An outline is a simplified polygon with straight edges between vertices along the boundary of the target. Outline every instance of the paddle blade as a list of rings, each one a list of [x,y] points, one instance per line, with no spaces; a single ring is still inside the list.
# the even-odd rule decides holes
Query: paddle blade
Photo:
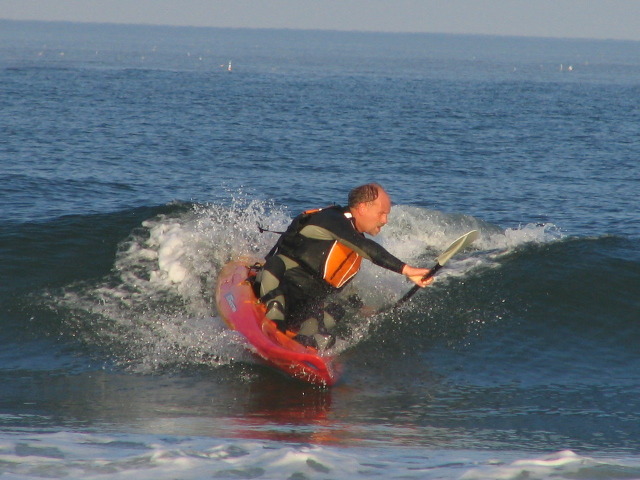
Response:
[[[472,230],[457,239],[442,253],[435,259],[438,265],[442,266],[452,257],[458,252],[475,241],[479,237],[479,232],[476,230]]]
[[[423,278],[423,281],[433,276],[436,272],[440,270],[445,263],[459,251],[469,245],[477,239],[479,235],[479,231],[473,230],[455,240],[436,260],[436,265],[431,269],[430,273]],[[391,307],[384,308],[378,311],[379,314],[392,308],[396,308],[409,300],[420,288],[420,287],[416,285]]]

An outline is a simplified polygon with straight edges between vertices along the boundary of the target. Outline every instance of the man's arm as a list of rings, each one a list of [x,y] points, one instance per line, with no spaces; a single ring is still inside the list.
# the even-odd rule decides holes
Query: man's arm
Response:
[[[335,216],[325,218],[304,227],[300,233],[311,238],[323,240],[336,240],[350,248],[366,259],[383,268],[405,275],[418,286],[423,287],[431,283],[434,279],[423,280],[421,279],[429,273],[429,269],[412,267],[394,256],[378,243],[357,232],[350,221],[341,213],[335,211]]]

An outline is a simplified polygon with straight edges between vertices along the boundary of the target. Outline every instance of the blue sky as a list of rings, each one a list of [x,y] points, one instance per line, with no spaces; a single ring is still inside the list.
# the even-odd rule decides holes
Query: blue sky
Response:
[[[59,20],[66,21],[230,27],[310,29],[403,32],[459,33],[528,36],[640,40],[640,0],[360,0],[60,0],[0,0],[0,18],[30,20]]]

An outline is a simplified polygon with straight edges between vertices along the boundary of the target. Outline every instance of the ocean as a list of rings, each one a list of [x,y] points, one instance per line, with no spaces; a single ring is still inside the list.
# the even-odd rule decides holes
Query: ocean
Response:
[[[0,476],[9,479],[372,479],[640,479],[640,140],[640,42],[475,36],[101,25],[0,21]],[[447,264],[433,285],[417,293],[404,308],[366,318],[353,315],[340,324],[342,376],[337,386],[326,390],[299,383],[261,364],[217,315],[212,289],[223,264],[244,255],[265,255],[277,237],[256,227],[280,230],[301,210],[344,202],[351,187],[370,181],[382,183],[394,201],[389,223],[375,239],[407,263],[429,267],[451,240],[474,228],[481,237]],[[402,277],[367,264],[350,287],[375,309],[392,304],[412,287]]]

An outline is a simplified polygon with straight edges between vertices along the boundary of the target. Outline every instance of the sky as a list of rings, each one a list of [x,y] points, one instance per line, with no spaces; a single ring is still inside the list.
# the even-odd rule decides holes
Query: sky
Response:
[[[640,0],[0,0],[0,19],[86,22],[246,28],[274,28],[398,32],[413,32],[578,38],[640,40]]]

